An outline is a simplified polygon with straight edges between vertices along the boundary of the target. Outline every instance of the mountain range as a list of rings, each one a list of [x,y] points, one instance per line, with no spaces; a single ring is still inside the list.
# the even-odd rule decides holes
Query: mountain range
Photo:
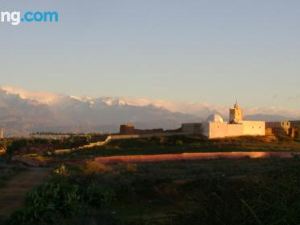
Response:
[[[175,129],[185,122],[200,122],[204,120],[212,113],[218,113],[227,118],[228,111],[228,107],[197,103],[176,102],[161,100],[154,100],[142,98],[108,97],[101,97],[97,98],[87,97],[79,97],[43,92],[34,92],[10,86],[2,86],[0,89],[0,127],[4,128],[7,136],[22,136],[27,135],[32,132],[116,132],[121,124],[130,122],[139,128],[154,128]],[[263,109],[247,109],[246,111],[250,112],[246,118],[251,119],[256,119],[269,121],[291,119],[297,118],[299,112],[289,112],[272,108],[265,108]]]

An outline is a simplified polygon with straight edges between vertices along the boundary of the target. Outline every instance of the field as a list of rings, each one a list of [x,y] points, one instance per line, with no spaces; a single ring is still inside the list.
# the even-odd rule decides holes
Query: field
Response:
[[[129,224],[139,225],[150,224],[168,225],[175,224],[201,224],[205,225],[222,224],[230,225],[241,224],[249,225],[260,224],[269,224],[295,225],[300,223],[300,161],[297,157],[293,159],[251,159],[229,160],[224,159],[200,161],[157,163],[103,165],[92,161],[81,165],[65,165],[58,168],[49,181],[33,191],[28,195],[25,207],[12,216],[7,224]]]
[[[105,146],[101,147],[97,147],[87,150],[84,149],[70,154],[54,156],[54,160],[60,161],[82,159],[88,159],[100,156],[136,155],[170,154],[179,153],[217,152],[277,152],[300,151],[300,142],[288,139],[280,140],[269,140],[268,138],[256,137],[247,137],[233,138],[214,140],[207,140],[200,137],[194,137],[176,136],[174,137],[151,138],[145,139],[121,140],[112,142]]]
[[[293,225],[300,224],[300,158],[296,155],[291,158],[257,158],[241,157],[233,159],[222,158],[201,160],[197,159],[179,160],[175,161],[153,160],[146,162],[142,160],[110,163],[108,156],[127,156],[146,155],[156,158],[155,154],[160,154],[164,158],[169,158],[170,154],[188,152],[192,153],[211,152],[295,152],[300,151],[300,142],[289,140],[272,141],[261,138],[240,138],[209,141],[198,138],[172,137],[119,141],[113,142],[106,146],[87,150],[83,150],[64,155],[53,155],[48,149],[31,152],[26,149],[14,149],[6,159],[10,160],[16,155],[30,155],[33,159],[44,161],[42,165],[49,169],[37,169],[33,170],[42,178],[50,175],[41,185],[38,180],[31,182],[34,188],[25,195],[20,208],[2,222],[7,225],[52,224],[92,225],[96,224],[107,225],[204,225]],[[16,171],[11,177],[3,176],[3,186],[14,183],[11,179],[21,177]],[[21,195],[11,201],[23,199]],[[10,171],[9,166],[1,168]],[[30,148],[34,141],[30,140]],[[15,163],[16,168],[21,168]],[[28,179],[24,176],[22,180]]]

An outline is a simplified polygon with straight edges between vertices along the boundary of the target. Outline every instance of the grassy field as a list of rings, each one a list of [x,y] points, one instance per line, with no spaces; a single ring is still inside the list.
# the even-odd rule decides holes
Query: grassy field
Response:
[[[288,139],[275,141],[262,137],[248,137],[232,138],[216,140],[208,140],[198,137],[173,136],[175,137],[150,138],[146,139],[138,139],[114,141],[103,147],[96,147],[91,149],[78,151],[73,153],[55,157],[59,160],[74,159],[92,158],[96,156],[132,155],[149,154],[166,154],[170,153],[199,152],[208,152],[249,151],[271,151],[269,152],[278,151],[300,151],[300,142]]]
[[[50,180],[30,193],[27,198],[25,208],[15,213],[6,224],[26,224],[104,224],[144,225],[148,224],[171,225],[183,225],[187,224],[208,225],[222,224],[229,225],[255,225],[259,224],[272,225],[293,225],[300,224],[300,161],[297,157],[293,159],[256,159],[224,160],[226,159],[199,161],[134,164],[121,164],[108,166],[91,162],[78,166],[70,165],[58,167]]]
[[[52,153],[57,149],[67,149],[80,146],[87,143],[88,140],[74,137],[70,139],[62,140],[23,139],[9,140],[6,141],[7,148],[7,152],[4,158],[11,159],[15,156],[30,156],[31,159],[35,155],[38,161],[43,158],[61,162],[74,159],[77,160],[82,160],[96,157],[97,156],[135,155],[163,154],[176,153],[219,152],[229,152],[258,151],[262,152],[295,151],[300,151],[300,142],[286,137],[282,138],[268,137],[245,137],[210,140],[200,137],[174,136],[170,136],[168,137],[158,137],[138,139],[113,141],[104,146],[78,150],[71,153],[70,152],[63,155],[56,155]]]
[[[300,143],[289,139],[279,140],[270,140],[265,138],[253,137],[234,138],[209,141],[199,137],[180,137],[170,137],[114,141],[105,146],[87,150],[83,150],[69,154],[56,156],[49,153],[49,148],[39,148],[34,150],[36,159],[47,158],[50,167],[57,166],[50,178],[41,185],[28,193],[24,207],[16,212],[3,224],[12,225],[36,225],[57,224],[92,225],[96,224],[107,225],[207,225],[296,225],[300,224],[300,159],[296,157],[289,159],[270,158],[260,159],[223,159],[131,164],[126,163],[106,165],[92,161],[96,156],[140,155],[193,152],[264,151],[268,152],[279,151],[300,151]],[[10,178],[17,174],[17,170],[0,161],[0,184],[5,185]],[[15,148],[11,155],[23,153]],[[31,153],[28,149],[24,153]]]

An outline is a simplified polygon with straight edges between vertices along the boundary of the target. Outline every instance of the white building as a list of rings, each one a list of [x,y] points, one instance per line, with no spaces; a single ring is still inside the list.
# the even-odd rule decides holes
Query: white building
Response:
[[[239,105],[236,103],[233,108],[230,109],[230,115],[229,122],[225,122],[221,116],[217,114],[209,116],[206,122],[203,123],[203,134],[210,139],[219,138],[233,137],[244,136],[265,136],[265,121],[247,121],[243,120],[243,112]]]

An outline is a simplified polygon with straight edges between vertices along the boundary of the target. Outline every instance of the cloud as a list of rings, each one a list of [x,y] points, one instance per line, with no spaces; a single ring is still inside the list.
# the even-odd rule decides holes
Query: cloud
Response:
[[[60,96],[59,95],[47,92],[35,92],[26,90],[22,88],[10,86],[1,86],[0,89],[7,93],[8,94],[18,95],[20,98],[30,100],[35,101],[42,104],[53,104],[57,102]]]
[[[212,113],[217,112],[226,118],[228,115],[228,111],[230,106],[218,105],[202,102],[188,102],[172,101],[160,99],[139,98],[117,97],[101,97],[97,99],[99,99],[108,105],[125,105],[145,107],[150,105],[168,110],[172,112],[178,112],[190,114],[202,117],[208,116]],[[17,95],[24,99],[28,99],[37,102],[41,104],[46,104],[50,105],[58,103],[64,98],[70,98],[79,101],[86,102],[90,102],[92,106],[96,100],[95,98],[87,97],[66,96],[48,92],[37,92],[25,90],[26,89],[10,86],[2,86],[0,88],[7,93]],[[300,117],[300,110],[295,110],[283,108],[275,107],[255,107],[251,108],[243,108],[246,115],[262,114],[277,115],[281,115],[287,117],[293,118]],[[296,95],[289,98],[291,101],[300,100],[300,95]],[[273,98],[278,98],[278,95],[274,95]]]

